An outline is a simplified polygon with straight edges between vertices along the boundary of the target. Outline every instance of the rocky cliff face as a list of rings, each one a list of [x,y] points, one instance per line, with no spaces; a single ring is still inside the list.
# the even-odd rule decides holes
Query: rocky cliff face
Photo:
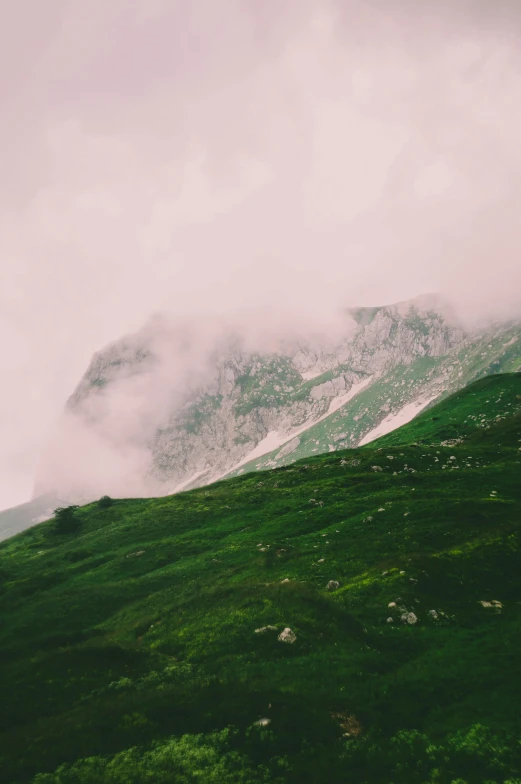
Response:
[[[211,338],[171,327],[166,320],[156,319],[138,334],[117,342],[96,355],[68,404],[63,429],[39,483],[39,490],[92,498],[107,493],[117,495],[166,494],[201,485],[229,475],[281,465],[315,453],[354,446],[402,424],[434,400],[487,373],[521,369],[521,326],[513,323],[495,325],[482,332],[466,333],[441,300],[426,297],[387,307],[353,309],[345,314],[345,333],[333,343],[316,339],[283,340],[268,349],[248,345],[238,335],[222,333]]]

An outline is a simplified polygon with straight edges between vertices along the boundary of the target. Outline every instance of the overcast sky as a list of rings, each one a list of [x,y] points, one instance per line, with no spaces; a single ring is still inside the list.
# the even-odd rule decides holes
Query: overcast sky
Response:
[[[521,154],[521,4],[516,0],[196,0],[21,0],[3,4],[0,13],[0,265],[0,333],[3,378],[0,413],[0,509],[29,498],[40,445],[94,351],[141,324],[151,312],[162,309],[184,312],[233,311],[251,304],[256,323],[278,307],[296,319],[311,313],[319,321],[342,304],[380,304],[410,297],[425,291],[445,291],[469,311],[510,312],[521,300],[520,232]]]

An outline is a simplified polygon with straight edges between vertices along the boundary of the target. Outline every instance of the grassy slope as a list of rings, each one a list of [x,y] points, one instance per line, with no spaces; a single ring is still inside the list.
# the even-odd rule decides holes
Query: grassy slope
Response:
[[[413,443],[435,443],[460,437],[467,438],[472,437],[473,443],[483,438],[483,432],[493,424],[498,424],[512,416],[516,411],[521,410],[521,393],[519,379],[519,374],[513,373],[499,376],[488,376],[436,404],[399,429],[377,439],[369,445],[371,449]]]
[[[467,431],[469,441],[453,447],[389,445],[318,456],[275,471],[241,477],[168,498],[118,501],[103,511],[94,503],[79,510],[80,532],[58,538],[46,522],[0,544],[1,769],[4,782],[27,782],[37,773],[86,756],[119,754],[109,773],[102,759],[80,765],[80,773],[42,776],[40,782],[324,782],[391,782],[514,781],[520,759],[513,740],[492,742],[476,730],[457,742],[446,737],[481,722],[493,733],[521,734],[518,652],[521,645],[521,600],[520,375],[488,378],[453,397],[402,430],[418,441],[420,420],[441,427],[434,414]],[[488,430],[469,430],[485,399],[489,421],[508,412]],[[123,751],[159,739],[166,742],[146,756]],[[417,615],[417,625],[403,624],[392,601]],[[298,638],[292,646],[277,641],[277,633],[289,625]],[[278,631],[256,634],[256,627],[275,625]],[[272,719],[266,729],[251,726],[260,718]],[[499,600],[503,608],[483,607],[479,602]],[[326,591],[329,579],[341,582],[338,590]],[[421,438],[435,439],[425,424]],[[233,726],[235,734],[213,734]]]

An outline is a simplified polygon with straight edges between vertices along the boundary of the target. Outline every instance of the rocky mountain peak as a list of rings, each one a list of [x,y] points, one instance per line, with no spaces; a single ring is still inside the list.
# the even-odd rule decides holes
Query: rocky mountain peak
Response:
[[[105,493],[125,495],[163,494],[206,483],[228,474],[278,465],[312,454],[356,445],[383,427],[390,430],[441,396],[486,373],[519,368],[521,353],[519,324],[495,325],[478,334],[464,331],[447,303],[433,294],[386,306],[351,308],[345,313],[345,332],[334,339],[318,336],[271,339],[264,344],[226,326],[180,323],[162,316],[153,317],[141,330],[98,352],[69,400],[60,431],[51,446],[37,488],[66,496],[73,475],[75,492],[97,497]]]

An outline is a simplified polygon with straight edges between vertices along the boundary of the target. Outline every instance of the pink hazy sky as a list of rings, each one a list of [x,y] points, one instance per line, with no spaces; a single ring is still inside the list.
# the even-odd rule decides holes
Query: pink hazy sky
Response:
[[[0,508],[28,498],[41,442],[95,350],[137,326],[154,310],[243,312],[245,321],[267,318],[275,304],[291,319],[324,318],[342,304],[381,304],[427,291],[445,291],[467,312],[511,313],[521,299],[520,227],[521,167],[521,3],[498,0],[372,0],[110,0],[17,0],[0,11],[0,160],[2,180],[0,195],[0,311],[3,371],[0,413]]]

